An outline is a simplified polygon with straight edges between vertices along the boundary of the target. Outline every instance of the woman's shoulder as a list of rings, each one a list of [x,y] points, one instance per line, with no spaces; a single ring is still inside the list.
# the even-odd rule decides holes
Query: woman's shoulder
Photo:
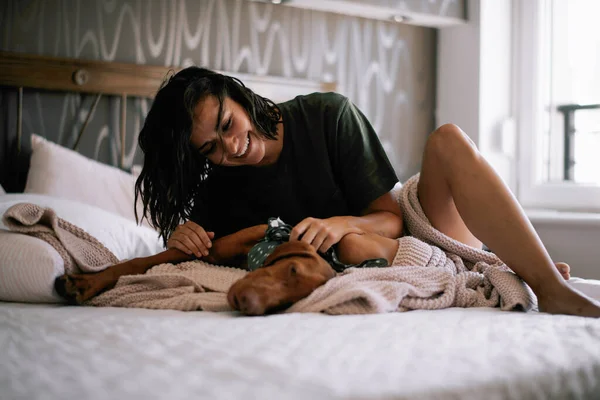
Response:
[[[318,112],[322,114],[337,113],[344,109],[346,105],[349,101],[347,97],[341,94],[334,92],[315,92],[310,94],[296,96],[294,99],[280,104],[280,106],[313,112]]]
[[[347,97],[339,93],[335,92],[316,92],[302,96],[298,97],[304,97],[308,101],[318,102],[325,103],[334,103],[332,104],[340,103],[344,103],[348,101]]]
[[[319,107],[318,106],[340,107],[345,105],[349,101],[347,97],[339,93],[335,92],[315,92],[309,94],[299,95],[292,99],[288,101],[278,104],[281,105],[291,105],[300,103],[300,104]]]

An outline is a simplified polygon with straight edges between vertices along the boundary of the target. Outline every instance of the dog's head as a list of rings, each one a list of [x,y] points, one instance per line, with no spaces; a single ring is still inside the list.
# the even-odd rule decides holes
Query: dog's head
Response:
[[[313,290],[322,285],[328,280],[335,276],[335,272],[331,267],[316,251],[311,245],[300,241],[291,241],[279,245],[275,250],[265,261],[263,267],[249,273],[245,277],[234,283],[228,293],[228,302],[233,309],[238,310],[247,315],[260,315],[285,309],[301,299],[307,297]]]

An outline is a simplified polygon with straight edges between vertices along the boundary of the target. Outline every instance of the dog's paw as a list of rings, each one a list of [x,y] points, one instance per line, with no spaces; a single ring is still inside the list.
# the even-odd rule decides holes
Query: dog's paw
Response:
[[[69,304],[76,305],[80,305],[98,294],[104,290],[107,289],[108,283],[98,272],[93,274],[65,274],[56,278],[54,286],[58,294],[62,297],[66,299]]]

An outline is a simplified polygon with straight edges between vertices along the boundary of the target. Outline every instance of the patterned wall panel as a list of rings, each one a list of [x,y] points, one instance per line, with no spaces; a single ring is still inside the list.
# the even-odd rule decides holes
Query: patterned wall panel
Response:
[[[240,0],[5,0],[0,3],[0,47],[4,50],[56,56],[170,66],[196,64],[227,71],[333,81],[337,82],[339,91],[352,99],[372,121],[400,178],[404,179],[419,169],[421,153],[427,134],[433,127],[436,31],[431,29]],[[24,103],[24,132],[35,132],[61,144],[72,144],[93,99],[89,96],[26,92]],[[116,166],[120,152],[118,136],[119,99],[105,99],[100,103],[81,145],[80,152]],[[147,101],[131,99],[127,109],[138,112],[129,112],[127,124],[126,164],[139,162],[141,155],[136,153],[137,134],[149,105]],[[6,139],[14,136],[15,93],[2,89],[0,133],[6,151]]]

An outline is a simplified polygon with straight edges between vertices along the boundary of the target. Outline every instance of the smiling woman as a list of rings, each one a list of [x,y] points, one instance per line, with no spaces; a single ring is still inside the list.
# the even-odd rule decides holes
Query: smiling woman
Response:
[[[144,202],[144,215],[148,214],[169,248],[175,247],[190,254],[206,255],[212,240],[267,221],[269,217],[278,216],[295,226],[291,238],[303,240],[324,252],[348,233],[376,232],[382,236],[399,237],[402,229],[400,211],[390,192],[398,180],[372,126],[363,114],[344,96],[334,93],[312,93],[278,104],[253,92],[238,79],[202,68],[189,67],[176,74],[159,90],[139,137],[140,146],[145,156],[144,166],[138,180],[136,192]]]
[[[332,246],[351,249],[345,256],[352,257],[379,241],[401,236],[403,229],[402,213],[391,191],[398,181],[376,133],[368,120],[348,98],[335,93],[314,93],[277,104],[256,94],[237,79],[201,68],[189,67],[176,74],[159,90],[138,139],[145,156],[143,168],[136,184],[136,196],[140,195],[144,205],[143,211],[160,231],[166,246],[200,258],[208,256],[213,240],[265,223],[271,217],[279,217],[292,226],[289,242],[300,241],[325,254]],[[484,243],[531,287],[538,297],[540,311],[600,317],[600,304],[565,284],[570,266],[553,262],[512,193],[479,152],[472,140],[456,125],[446,124],[435,130],[427,139],[417,188],[419,204],[429,223],[444,235],[479,250]],[[391,249],[398,249],[397,243],[392,240]]]

